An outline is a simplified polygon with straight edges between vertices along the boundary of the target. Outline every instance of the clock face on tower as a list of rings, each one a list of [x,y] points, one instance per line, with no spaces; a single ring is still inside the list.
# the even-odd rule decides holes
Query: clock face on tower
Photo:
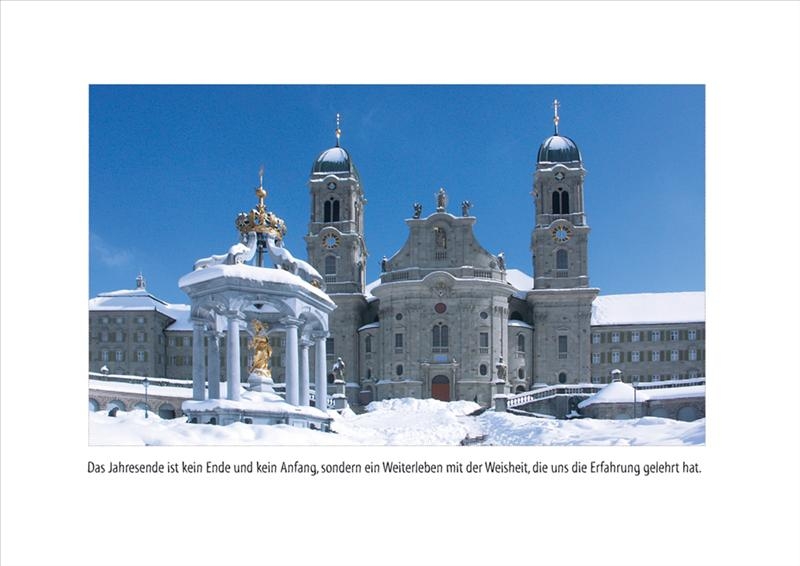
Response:
[[[570,239],[572,230],[568,224],[558,224],[551,229],[551,235],[554,241],[561,243],[567,242]]]
[[[322,244],[324,248],[329,249],[333,249],[339,245],[339,237],[334,234],[330,233],[322,237]]]
[[[330,190],[335,190],[337,186],[335,182],[332,181],[327,184],[327,188]]]

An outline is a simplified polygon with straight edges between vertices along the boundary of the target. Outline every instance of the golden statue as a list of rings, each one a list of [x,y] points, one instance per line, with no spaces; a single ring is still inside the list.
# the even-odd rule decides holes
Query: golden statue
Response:
[[[272,350],[268,337],[266,333],[268,326],[263,324],[258,320],[254,320],[252,324],[254,333],[252,338],[249,343],[249,348],[252,352],[252,364],[249,369],[250,373],[254,373],[262,376],[266,378],[271,378],[271,373],[269,366]]]

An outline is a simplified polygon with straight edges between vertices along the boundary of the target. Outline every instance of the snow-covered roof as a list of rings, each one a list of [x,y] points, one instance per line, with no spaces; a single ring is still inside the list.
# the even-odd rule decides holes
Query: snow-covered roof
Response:
[[[583,408],[592,404],[601,403],[632,403],[634,400],[634,389],[630,384],[619,381],[613,381],[604,387],[595,394],[581,402],[577,407]],[[636,391],[636,402],[642,402],[649,399],[649,392]]]
[[[219,278],[227,278],[262,283],[276,283],[301,287],[310,292],[326,303],[333,304],[329,296],[300,277],[283,269],[258,267],[245,264],[237,264],[235,265],[214,265],[193,271],[181,277],[178,282],[178,286],[182,289],[206,281]]]
[[[506,274],[506,281],[518,291],[514,296],[524,299],[527,292],[533,288],[534,281],[531,276],[518,269],[507,269]]]
[[[189,319],[190,313],[190,306],[185,304],[169,304],[151,294],[145,289],[137,289],[133,290],[121,290],[101,293],[96,297],[89,300],[89,311],[157,311],[175,320],[168,328],[172,330],[191,330],[191,324]]]
[[[705,292],[693,292],[649,293],[627,294],[598,296],[594,301],[592,306],[591,325],[669,324],[674,323],[705,322]]]

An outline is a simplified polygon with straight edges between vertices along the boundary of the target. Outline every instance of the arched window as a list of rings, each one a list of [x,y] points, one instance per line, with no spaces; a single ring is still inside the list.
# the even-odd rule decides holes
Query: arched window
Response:
[[[560,249],[556,253],[556,269],[563,270],[568,270],[568,254],[566,250]]]
[[[433,326],[432,333],[432,342],[433,352],[446,352],[449,347],[449,330],[448,326],[441,323]]]
[[[372,339],[371,335],[367,335],[365,339],[365,352],[367,353],[371,353],[372,351]]]
[[[444,229],[439,227],[435,227],[434,229],[436,248],[442,250],[447,248],[447,238],[446,233]]]
[[[523,380],[525,379],[525,371],[522,367],[518,369],[518,379]]]
[[[325,257],[325,275],[333,275],[337,273],[336,264],[336,256],[330,255]]]
[[[517,351],[520,352],[525,352],[525,336],[521,333],[520,332],[517,336]]]
[[[337,223],[340,219],[340,203],[338,200],[334,200],[332,206],[332,221]]]
[[[396,375],[398,376],[402,376],[404,371],[403,366],[402,364],[398,364],[396,367]]]
[[[372,379],[372,373],[371,368],[367,368],[366,377],[367,380]]]
[[[331,221],[331,209],[332,205],[331,201],[324,201],[323,221],[327,223]]]
[[[558,191],[554,191],[552,195],[552,214],[561,214],[561,202],[560,195]]]
[[[569,197],[569,193],[565,191],[561,191],[561,214],[570,214]]]
[[[558,376],[559,383],[563,384],[566,383],[567,379],[567,374],[564,372],[560,372]]]
[[[480,375],[484,376],[487,375],[488,371],[488,368],[486,364],[481,364],[479,367],[479,371]]]

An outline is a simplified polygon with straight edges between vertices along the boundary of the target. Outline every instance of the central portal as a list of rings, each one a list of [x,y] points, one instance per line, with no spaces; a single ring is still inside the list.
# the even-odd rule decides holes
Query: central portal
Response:
[[[432,398],[442,401],[449,402],[450,400],[450,386],[449,379],[444,375],[438,375],[433,378],[431,388],[431,394]]]

